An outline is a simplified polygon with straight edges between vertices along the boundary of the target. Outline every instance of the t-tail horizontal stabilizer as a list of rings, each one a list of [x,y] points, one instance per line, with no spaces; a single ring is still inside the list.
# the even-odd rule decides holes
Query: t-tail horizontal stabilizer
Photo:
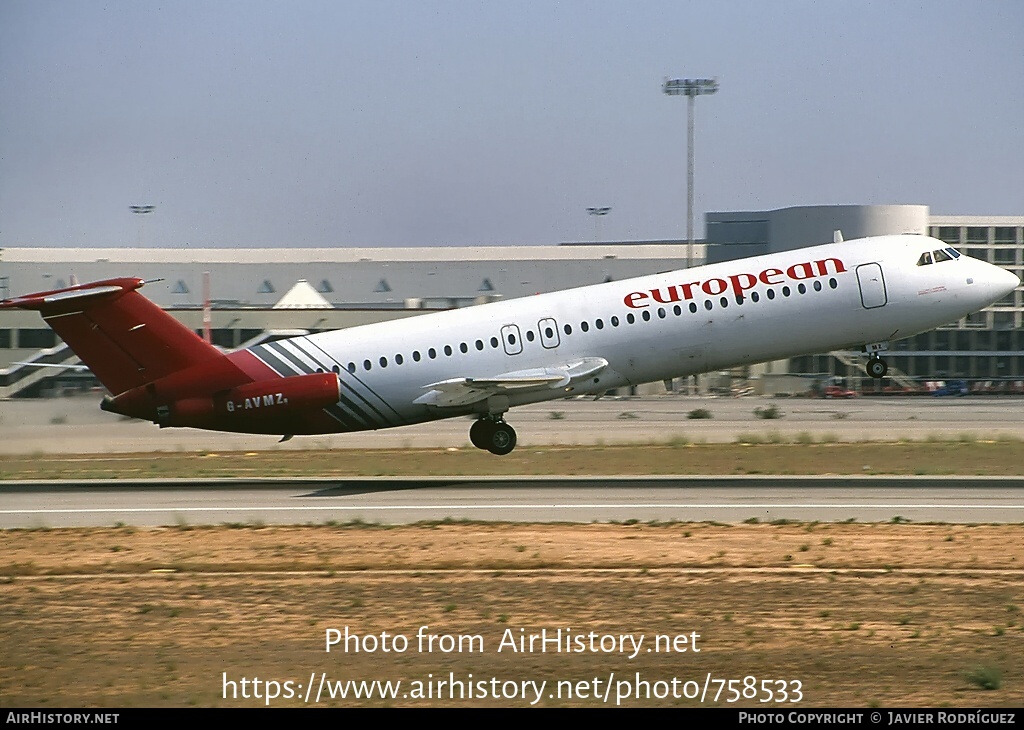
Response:
[[[22,309],[39,311],[47,323],[78,356],[112,394],[116,395],[194,366],[223,359],[223,354],[138,292],[145,282],[137,278],[118,278],[68,288],[20,296],[0,302],[0,309]]]

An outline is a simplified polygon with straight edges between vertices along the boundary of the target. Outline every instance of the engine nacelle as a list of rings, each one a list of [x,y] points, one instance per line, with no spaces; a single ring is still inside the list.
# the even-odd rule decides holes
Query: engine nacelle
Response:
[[[193,427],[219,430],[273,433],[289,433],[292,429],[287,426],[306,415],[337,403],[340,398],[340,380],[335,373],[315,373],[249,383],[212,394],[181,397],[167,403],[159,403],[160,399],[147,392],[145,386],[104,401],[102,409],[151,420],[162,426]],[[278,423],[283,424],[279,430],[273,426]]]
[[[214,415],[219,418],[254,418],[275,417],[282,414],[321,408],[338,403],[340,396],[340,380],[335,373],[316,373],[300,376],[295,376],[243,385],[213,396]]]

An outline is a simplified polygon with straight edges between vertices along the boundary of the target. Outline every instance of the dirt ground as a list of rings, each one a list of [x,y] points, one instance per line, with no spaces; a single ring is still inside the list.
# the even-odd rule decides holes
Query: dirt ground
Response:
[[[807,707],[1021,706],[1024,702],[1024,525],[818,524],[664,524],[524,525],[445,522],[396,527],[355,524],[297,527],[13,530],[0,533],[0,701],[4,707],[250,706],[269,703],[335,705],[593,706],[716,705]],[[401,680],[392,698],[356,698],[350,681]],[[529,637],[544,630],[551,641],[529,648]],[[341,643],[324,651],[330,629]]]

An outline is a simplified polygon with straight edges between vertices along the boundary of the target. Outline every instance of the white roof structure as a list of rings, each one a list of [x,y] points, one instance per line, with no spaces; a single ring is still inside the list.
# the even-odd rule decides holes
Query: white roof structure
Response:
[[[318,292],[304,279],[300,279],[293,286],[279,301],[272,306],[273,309],[334,309],[333,305]]]

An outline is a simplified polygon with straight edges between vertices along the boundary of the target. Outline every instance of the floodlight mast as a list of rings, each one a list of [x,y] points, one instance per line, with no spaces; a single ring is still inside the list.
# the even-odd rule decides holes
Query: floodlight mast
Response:
[[[717,79],[664,79],[662,90],[667,95],[677,95],[686,96],[688,100],[687,155],[687,267],[693,266],[693,209],[694,145],[694,110],[696,97],[700,95],[714,94],[718,91],[719,85]]]
[[[152,213],[155,209],[155,205],[130,205],[130,211],[138,216],[138,247],[141,248],[143,244],[143,217],[148,214]]]
[[[589,207],[586,209],[589,215],[595,216],[596,233],[595,242],[597,243],[601,243],[601,228],[600,224],[601,218],[609,213],[611,209],[610,205],[603,207]]]

